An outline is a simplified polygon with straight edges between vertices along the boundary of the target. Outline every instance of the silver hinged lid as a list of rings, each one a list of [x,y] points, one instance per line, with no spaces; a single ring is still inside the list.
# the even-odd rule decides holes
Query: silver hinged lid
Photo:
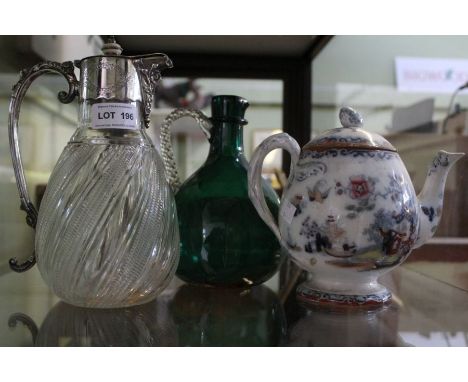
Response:
[[[110,37],[104,45],[102,49],[104,55],[88,57],[74,63],[81,70],[80,77],[81,88],[80,95],[81,100],[108,99],[126,101],[141,101],[143,92],[147,83],[157,82],[161,76],[161,71],[167,68],[172,68],[172,62],[167,55],[158,53],[136,56],[129,56],[121,55],[122,49],[116,42],[114,38]],[[146,76],[150,78],[144,78]]]
[[[148,127],[153,97],[157,83],[161,77],[161,71],[174,65],[168,56],[162,53],[134,56],[121,55],[122,49],[111,36],[102,49],[104,55],[88,57],[74,63],[80,70],[80,101],[91,101],[110,100],[123,103],[140,101],[144,104],[145,123]]]

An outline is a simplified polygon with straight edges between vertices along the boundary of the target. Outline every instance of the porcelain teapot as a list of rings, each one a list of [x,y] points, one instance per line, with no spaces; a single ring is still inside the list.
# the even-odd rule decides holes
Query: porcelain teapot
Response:
[[[19,272],[29,269],[37,262],[41,275],[46,283],[56,295],[70,304],[86,307],[114,308],[141,304],[151,300],[169,283],[175,271],[179,256],[179,235],[174,197],[165,177],[163,161],[145,131],[149,125],[153,94],[163,69],[172,67],[172,62],[166,55],[157,53],[143,56],[121,56],[122,48],[112,38],[103,46],[103,55],[88,57],[74,63],[80,70],[80,82],[75,77],[73,63],[44,62],[21,72],[20,79],[13,89],[10,105],[9,127],[10,149],[22,208],[27,214],[27,224],[36,229],[35,254],[24,262],[11,258],[10,267]],[[65,77],[69,86],[68,92],[59,92],[59,101],[69,104],[77,95],[79,99],[78,127],[65,148],[51,174],[39,211],[34,207],[28,192],[19,149],[18,124],[21,103],[32,81],[44,73],[58,73]]]
[[[372,305],[385,303],[391,299],[391,293],[377,281],[381,275],[402,263],[412,250],[422,245],[434,235],[441,217],[444,189],[448,171],[464,154],[439,151],[430,165],[422,192],[417,196],[407,171],[396,149],[383,136],[363,130],[361,116],[350,107],[341,108],[339,115],[342,127],[330,130],[314,138],[301,150],[296,141],[286,133],[276,134],[263,141],[254,153],[249,168],[249,195],[259,214],[272,230],[296,263],[311,274],[310,280],[298,287],[298,298],[309,302],[354,305]],[[261,169],[264,158],[272,149],[283,148],[291,154],[291,169],[287,185],[283,192],[277,225],[265,203],[261,185]]]

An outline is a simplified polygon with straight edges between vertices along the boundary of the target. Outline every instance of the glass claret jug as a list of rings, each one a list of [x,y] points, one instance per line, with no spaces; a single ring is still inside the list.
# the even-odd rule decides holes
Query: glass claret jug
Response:
[[[105,308],[137,305],[152,300],[170,281],[176,269],[179,253],[179,240],[176,209],[173,195],[166,180],[163,162],[145,131],[149,124],[153,93],[162,69],[173,67],[170,59],[164,54],[153,54],[141,56],[123,56],[121,47],[112,38],[103,47],[103,56],[90,56],[74,63],[80,70],[80,82],[75,77],[73,63],[44,62],[22,72],[19,82],[14,86],[10,106],[9,130],[11,154],[21,201],[21,208],[27,212],[27,223],[36,229],[35,254],[23,264],[14,259],[10,260],[10,265],[14,271],[25,271],[37,263],[41,276],[56,295],[67,302],[76,306]],[[50,177],[39,211],[33,206],[27,190],[19,149],[18,134],[18,119],[22,100],[32,81],[42,74],[55,72],[64,76],[68,82],[68,92],[59,92],[58,99],[66,104],[79,96],[79,116],[78,127],[62,153]]]

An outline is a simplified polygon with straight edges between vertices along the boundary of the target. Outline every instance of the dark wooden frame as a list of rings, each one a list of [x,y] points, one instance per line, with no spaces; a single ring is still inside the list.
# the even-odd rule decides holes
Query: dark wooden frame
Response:
[[[312,128],[311,119],[311,113],[312,91],[311,86],[312,80],[311,65],[313,60],[326,45],[333,36],[317,36],[303,54],[297,57],[267,56],[201,54],[168,52],[174,64],[170,72],[170,77],[221,78],[274,79],[283,80],[283,131],[294,137],[302,147],[310,140]],[[289,171],[289,156],[283,155],[284,160],[283,169]],[[125,51],[129,55],[142,54],[148,52],[134,51]]]

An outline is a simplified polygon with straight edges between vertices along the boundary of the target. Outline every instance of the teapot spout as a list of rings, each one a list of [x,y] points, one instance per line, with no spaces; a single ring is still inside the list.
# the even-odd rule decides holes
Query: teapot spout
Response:
[[[437,154],[430,165],[424,185],[418,197],[419,209],[419,230],[418,237],[413,248],[417,248],[424,244],[433,236],[437,229],[442,214],[443,200],[446,181],[449,171],[454,164],[466,154],[462,153],[451,153],[441,150]]]

